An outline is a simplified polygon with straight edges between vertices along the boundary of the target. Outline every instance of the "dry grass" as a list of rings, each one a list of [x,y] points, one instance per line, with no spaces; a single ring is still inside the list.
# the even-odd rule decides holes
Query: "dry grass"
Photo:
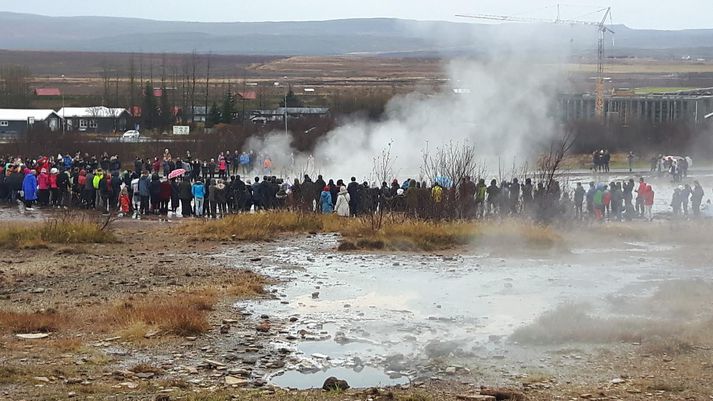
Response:
[[[66,326],[67,322],[66,316],[55,311],[39,312],[28,312],[0,311],[0,332],[23,333],[48,333],[55,332]]]
[[[130,337],[137,337],[142,331],[144,336],[149,328],[155,328],[163,333],[180,336],[188,336],[202,334],[208,331],[210,327],[207,318],[207,313],[213,310],[216,301],[215,297],[208,295],[183,294],[171,297],[156,297],[124,302],[111,308],[108,312],[106,318],[112,326],[127,329],[126,335]]]
[[[181,228],[194,240],[236,240],[263,241],[274,239],[276,235],[284,233],[317,231],[321,229],[321,223],[318,215],[281,212],[277,213],[263,213],[232,215],[224,219],[186,224]]]
[[[109,243],[116,242],[116,238],[110,232],[103,230],[99,223],[80,219],[65,218],[61,219],[52,219],[36,224],[9,224],[0,229],[0,248],[11,249],[48,249],[50,244],[76,244]]]
[[[183,229],[192,240],[237,240],[260,241],[271,240],[282,234],[291,233],[324,232],[340,233],[345,241],[339,249],[346,250],[357,249],[411,251],[422,250],[429,251],[447,249],[472,243],[500,244],[504,241],[517,241],[525,245],[552,248],[562,243],[562,238],[550,228],[527,222],[514,220],[505,222],[467,222],[461,221],[435,222],[404,218],[389,217],[380,229],[374,230],[370,218],[342,218],[332,215],[305,214],[285,212],[264,213],[235,215],[222,220],[195,223],[186,225]]]

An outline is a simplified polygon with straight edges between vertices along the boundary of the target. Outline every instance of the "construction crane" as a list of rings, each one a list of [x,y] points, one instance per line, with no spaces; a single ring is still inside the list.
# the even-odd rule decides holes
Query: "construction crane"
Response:
[[[605,12],[600,22],[574,20],[570,19],[561,19],[559,13],[559,6],[556,20],[551,20],[545,19],[484,14],[466,15],[455,15],[457,17],[486,20],[510,22],[543,23],[547,23],[592,26],[597,28],[599,34],[598,39],[597,72],[595,91],[595,116],[603,122],[604,114],[604,99],[605,95],[604,74],[604,40],[607,33],[615,33],[606,24],[607,19],[611,17],[611,7],[601,9],[595,12],[598,13]]]

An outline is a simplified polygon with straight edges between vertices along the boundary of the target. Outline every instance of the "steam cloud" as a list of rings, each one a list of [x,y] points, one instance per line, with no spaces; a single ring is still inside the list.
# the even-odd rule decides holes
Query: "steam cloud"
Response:
[[[557,118],[551,112],[553,103],[566,81],[558,67],[532,63],[531,57],[517,57],[510,53],[505,56],[491,55],[487,61],[455,60],[445,65],[448,81],[438,93],[416,92],[394,98],[388,103],[384,119],[378,122],[359,120],[347,121],[324,137],[317,145],[312,157],[291,150],[289,137],[283,133],[273,133],[262,139],[253,139],[248,146],[272,157],[273,163],[284,176],[295,177],[305,173],[322,174],[326,177],[347,179],[355,175],[360,181],[372,179],[373,158],[390,145],[392,154],[396,159],[394,165],[395,179],[418,178],[424,149],[433,149],[451,142],[468,142],[475,145],[485,169],[492,174],[497,171],[499,161],[504,166],[521,165],[538,151],[538,146],[556,134],[560,128]]]

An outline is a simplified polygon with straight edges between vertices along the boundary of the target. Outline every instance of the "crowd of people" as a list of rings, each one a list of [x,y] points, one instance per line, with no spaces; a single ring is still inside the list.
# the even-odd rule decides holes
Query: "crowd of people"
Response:
[[[492,180],[463,178],[455,185],[447,186],[438,182],[430,183],[409,179],[377,185],[351,177],[349,181],[325,179],[320,175],[314,180],[308,175],[289,181],[270,174],[272,169],[270,158],[250,152],[225,152],[206,160],[193,159],[189,152],[183,157],[173,157],[167,149],[162,156],[145,159],[137,157],[128,169],[116,155],[89,156],[85,154],[46,156],[37,158],[7,157],[0,159],[0,198],[12,203],[21,202],[25,208],[42,207],[95,209],[137,219],[154,214],[165,220],[170,216],[218,218],[234,213],[275,209],[287,209],[352,216],[364,215],[380,211],[400,213],[422,219],[465,219],[518,215],[540,220],[574,219],[608,220],[653,219],[654,190],[643,178],[606,184],[590,182],[587,188],[580,182],[574,188],[563,187],[555,180],[535,183],[532,179]],[[698,181],[675,188],[671,205],[675,216],[691,215],[699,217],[704,191]]]

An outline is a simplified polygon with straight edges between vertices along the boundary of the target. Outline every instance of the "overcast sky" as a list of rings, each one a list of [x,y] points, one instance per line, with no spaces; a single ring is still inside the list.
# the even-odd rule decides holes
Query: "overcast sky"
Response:
[[[0,11],[32,13],[54,16],[96,15],[107,16],[134,17],[167,20],[198,21],[254,21],[317,20],[362,17],[389,17],[426,20],[440,20],[463,21],[453,16],[457,14],[515,14],[532,17],[554,18],[556,14],[556,0],[346,0],[132,0],[113,1],[92,0],[0,0]],[[612,0],[608,3],[600,3],[596,0],[566,0],[567,6],[562,6],[562,17],[594,20],[595,16],[581,16],[597,9],[596,4],[613,6],[613,23],[638,28],[671,29],[702,28],[713,28],[713,0],[688,0],[666,1],[644,0]]]

